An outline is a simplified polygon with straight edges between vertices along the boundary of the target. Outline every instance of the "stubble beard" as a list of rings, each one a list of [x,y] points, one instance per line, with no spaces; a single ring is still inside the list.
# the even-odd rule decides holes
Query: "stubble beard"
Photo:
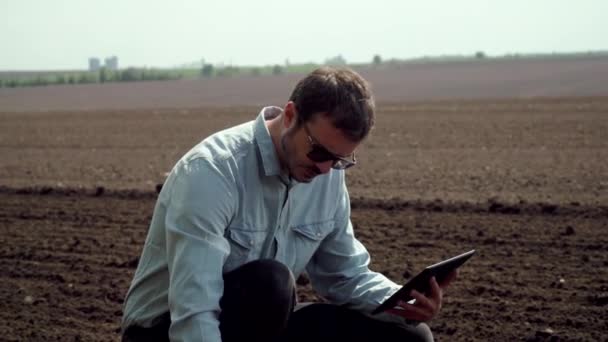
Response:
[[[282,167],[287,173],[289,177],[294,179],[299,182],[304,183],[308,183],[313,179],[309,178],[304,179],[300,178],[295,171],[298,167],[296,157],[296,152],[291,143],[290,139],[295,135],[295,129],[290,129],[283,134],[280,140],[281,148],[283,156],[283,163]]]

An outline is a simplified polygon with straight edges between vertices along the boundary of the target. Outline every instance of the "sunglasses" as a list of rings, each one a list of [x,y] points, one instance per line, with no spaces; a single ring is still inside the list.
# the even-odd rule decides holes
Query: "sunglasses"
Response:
[[[307,154],[307,157],[311,160],[315,162],[320,163],[329,161],[333,161],[331,168],[341,170],[349,168],[355,165],[356,161],[354,152],[351,157],[347,158],[341,157],[329,151],[319,143],[312,137],[308,128],[306,124],[302,125],[304,126],[311,149]]]

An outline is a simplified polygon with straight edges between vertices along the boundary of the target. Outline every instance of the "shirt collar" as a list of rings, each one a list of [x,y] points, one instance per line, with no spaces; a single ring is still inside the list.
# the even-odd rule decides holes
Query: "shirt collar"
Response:
[[[281,169],[275,147],[267,127],[265,121],[276,117],[282,113],[282,108],[274,106],[263,107],[254,124],[254,134],[262,161],[264,171],[266,176],[276,176],[281,174]]]

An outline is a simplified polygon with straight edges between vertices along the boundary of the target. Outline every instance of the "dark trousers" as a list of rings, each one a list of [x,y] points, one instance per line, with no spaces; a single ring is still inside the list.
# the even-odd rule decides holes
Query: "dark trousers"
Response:
[[[341,341],[358,342],[381,341],[432,341],[432,335],[426,325],[408,326],[378,321],[350,309],[329,304],[312,304],[293,312],[296,301],[296,289],[293,276],[286,266],[273,260],[257,260],[244,265],[231,272],[224,275],[224,294],[221,300],[220,329],[223,342],[251,341],[270,342],[330,342]],[[157,319],[150,328],[134,327],[127,328],[123,336],[123,342],[156,341],[169,341],[168,331],[170,324],[170,315],[166,313]]]

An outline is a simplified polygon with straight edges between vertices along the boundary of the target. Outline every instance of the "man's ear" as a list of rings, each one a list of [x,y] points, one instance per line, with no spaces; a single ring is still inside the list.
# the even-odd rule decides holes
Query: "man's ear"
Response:
[[[284,128],[288,128],[294,125],[297,121],[297,113],[295,107],[295,105],[293,101],[289,101],[285,106],[284,111],[284,115],[283,124]]]

